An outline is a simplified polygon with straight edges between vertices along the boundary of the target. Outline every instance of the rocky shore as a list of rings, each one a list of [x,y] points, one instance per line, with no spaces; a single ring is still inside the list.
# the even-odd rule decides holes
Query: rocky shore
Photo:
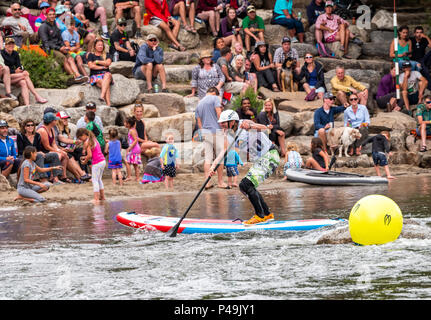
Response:
[[[178,52],[165,49],[165,65],[170,93],[144,94],[145,81],[134,79],[132,75],[133,62],[116,62],[111,65],[114,81],[111,91],[112,107],[98,105],[97,114],[103,119],[105,135],[112,126],[118,127],[121,135],[127,135],[127,130],[120,125],[125,116],[129,115],[134,102],[141,101],[145,106],[145,118],[149,139],[164,144],[163,133],[167,129],[176,131],[176,146],[180,149],[181,169],[178,178],[190,181],[189,175],[198,174],[203,171],[202,147],[200,142],[192,142],[192,130],[195,124],[194,112],[199,98],[185,98],[191,91],[190,84],[192,68],[197,64],[200,50],[211,48],[212,42],[206,31],[206,26],[197,23],[198,34],[194,34],[181,30],[179,40],[188,50],[184,52]],[[407,174],[418,172],[427,172],[431,165],[431,152],[419,153],[419,142],[409,133],[416,128],[416,119],[399,112],[388,113],[378,110],[374,97],[379,81],[390,69],[389,49],[393,36],[392,13],[387,10],[377,10],[371,21],[370,29],[361,29],[354,25],[350,26],[351,31],[360,37],[365,45],[350,44],[349,53],[354,59],[346,59],[316,58],[325,67],[325,84],[330,91],[330,80],[334,75],[336,66],[341,65],[346,69],[346,73],[362,83],[370,90],[368,105],[371,116],[370,134],[374,134],[387,129],[391,134],[391,148],[393,155],[390,159],[391,170],[396,174],[400,167]],[[70,123],[75,123],[84,112],[84,105],[90,101],[98,101],[99,89],[86,85],[73,85],[65,89],[49,89],[37,88],[38,92],[50,102],[41,106],[31,99],[31,106],[22,106],[17,102],[10,99],[0,99],[0,118],[8,121],[11,127],[18,128],[18,122],[30,117],[37,122],[42,120],[43,109],[48,105],[53,106],[59,111],[65,110],[71,115]],[[265,98],[271,97],[275,100],[280,113],[281,124],[288,141],[295,141],[300,147],[300,152],[304,159],[310,155],[310,142],[314,132],[313,112],[322,105],[321,101],[305,102],[305,92],[287,93],[276,93],[261,87],[260,94]],[[287,33],[284,27],[270,24],[272,12],[270,5],[272,1],[253,1],[258,9],[256,13],[264,19],[266,39],[272,52],[280,46],[281,40]],[[338,168],[374,174],[370,144],[359,157],[339,158],[336,163]],[[301,11],[306,32],[306,42],[292,44],[302,58],[307,51],[317,55],[315,44],[313,28],[309,28],[305,18],[305,8],[311,0],[294,0],[295,11]],[[406,24],[413,28],[421,23],[428,33],[429,26],[425,23],[429,14],[412,10],[399,12],[399,24]],[[162,39],[162,46],[167,49],[166,39],[159,29],[152,26],[143,26],[141,30],[143,36],[153,32]],[[128,24],[128,32],[132,38],[137,30],[131,19]],[[336,118],[335,126],[343,126],[343,114]],[[99,3],[109,9],[112,2],[107,0],[99,0]],[[112,10],[108,10],[111,31],[114,26]],[[4,14],[9,2],[0,5],[0,14]],[[330,49],[340,55],[338,44],[332,44]],[[14,88],[13,93],[19,97],[19,89]],[[144,39],[132,39],[140,45]],[[4,92],[3,84],[0,84],[0,92]],[[427,141],[428,149],[431,150],[431,142]],[[111,174],[106,169],[105,174]]]

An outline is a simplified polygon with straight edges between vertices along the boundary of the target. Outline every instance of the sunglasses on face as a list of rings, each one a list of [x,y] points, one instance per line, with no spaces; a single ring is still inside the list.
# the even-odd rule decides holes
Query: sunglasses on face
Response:
[[[118,25],[121,27],[124,27],[128,24],[123,23]]]
[[[425,103],[427,104],[431,104],[431,99],[430,101],[426,101]]]
[[[25,128],[26,127],[33,127],[36,125],[32,124],[26,124]]]
[[[312,59],[314,57],[312,56],[307,56],[304,58],[308,59]]]
[[[157,42],[157,39],[151,39],[148,41],[153,42]]]
[[[351,98],[348,100],[353,101],[357,101],[359,99],[357,98]]]

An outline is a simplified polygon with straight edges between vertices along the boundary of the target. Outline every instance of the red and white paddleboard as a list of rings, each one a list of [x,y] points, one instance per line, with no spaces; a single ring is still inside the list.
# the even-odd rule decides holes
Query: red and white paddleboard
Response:
[[[192,234],[193,233],[228,233],[246,231],[273,230],[295,231],[316,229],[322,227],[334,225],[347,220],[341,219],[320,219],[273,221],[251,225],[245,225],[238,221],[211,219],[201,219],[185,218],[180,225],[178,229],[178,233]],[[126,226],[139,229],[154,230],[165,232],[169,231],[179,221],[179,217],[168,217],[140,214],[133,212],[122,212],[117,215],[117,221]]]

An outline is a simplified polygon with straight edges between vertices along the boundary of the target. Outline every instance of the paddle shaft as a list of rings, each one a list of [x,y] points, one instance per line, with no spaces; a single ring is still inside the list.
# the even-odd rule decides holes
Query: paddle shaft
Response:
[[[204,183],[201,187],[199,191],[196,195],[183,215],[176,224],[175,226],[170,229],[167,233],[169,237],[175,237],[181,223],[184,219],[198,198],[210,180],[212,176],[208,176]],[[235,144],[238,137],[242,131],[244,129],[240,129],[235,137],[234,141],[231,143],[225,151],[223,157],[216,166],[213,171],[215,172],[226,157],[228,153],[234,144]]]

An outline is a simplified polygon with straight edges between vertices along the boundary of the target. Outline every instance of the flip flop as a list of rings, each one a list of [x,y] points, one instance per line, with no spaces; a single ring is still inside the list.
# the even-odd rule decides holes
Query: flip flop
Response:
[[[213,188],[215,186],[211,184],[211,185],[205,187],[205,190],[208,190]]]

